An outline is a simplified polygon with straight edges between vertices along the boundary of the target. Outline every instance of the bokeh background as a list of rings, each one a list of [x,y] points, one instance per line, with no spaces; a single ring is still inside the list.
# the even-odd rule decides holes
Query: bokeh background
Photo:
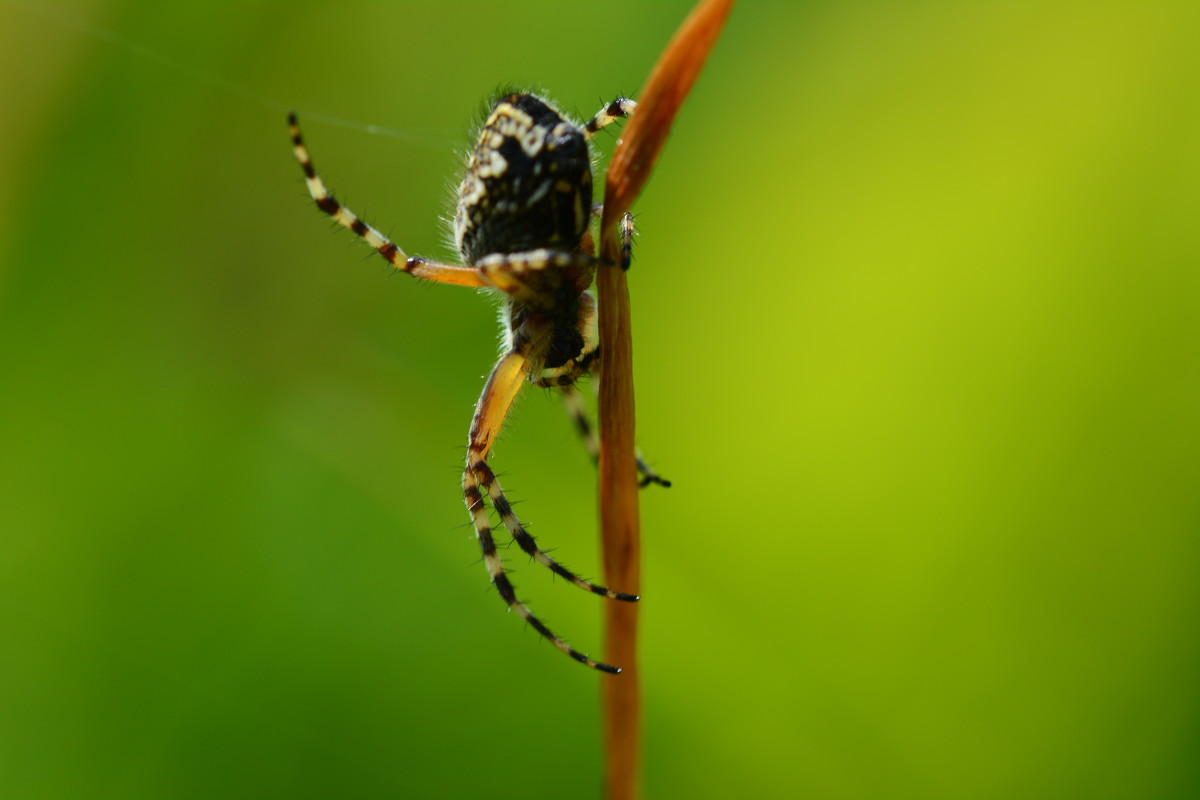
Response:
[[[642,201],[632,282],[640,446],[675,487],[643,493],[646,796],[658,798],[1186,798],[1200,796],[1200,188],[1200,3],[761,2],[743,0],[688,104]],[[472,406],[498,348],[493,303],[471,291],[388,278],[386,267],[312,209],[289,149],[281,107],[301,109],[314,159],[340,197],[415,253],[449,258],[442,221],[477,102],[501,81],[538,83],[580,117],[637,88],[689,3],[26,3],[0,2],[0,797],[14,798],[598,797],[598,676],[572,664],[509,615],[489,588],[458,492],[458,467]],[[528,390],[494,460],[542,540],[585,574],[598,574],[593,471],[554,396]],[[598,601],[563,585],[512,554],[520,593],[581,650],[599,651]],[[398,137],[324,123],[317,114],[394,128]]]

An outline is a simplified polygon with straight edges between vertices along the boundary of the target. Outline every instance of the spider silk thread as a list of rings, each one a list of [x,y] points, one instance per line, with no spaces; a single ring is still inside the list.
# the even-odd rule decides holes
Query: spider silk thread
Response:
[[[440,150],[461,146],[460,137],[434,134],[422,134],[389,127],[358,122],[316,112],[302,110],[259,93],[217,74],[171,58],[140,43],[122,36],[111,29],[47,5],[26,0],[0,0],[4,4],[22,9],[28,13],[58,26],[105,43],[150,62],[160,65],[192,80],[240,98],[281,115],[294,111],[306,122],[313,122],[416,143]]]

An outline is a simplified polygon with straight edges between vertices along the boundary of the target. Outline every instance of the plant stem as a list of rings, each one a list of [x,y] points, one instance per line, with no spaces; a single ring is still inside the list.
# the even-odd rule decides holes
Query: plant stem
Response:
[[[632,339],[629,318],[629,296],[625,272],[611,268],[600,271],[597,286],[602,307],[611,309],[600,318],[600,345],[604,360],[600,389],[600,419],[599,502],[603,568],[607,585],[625,587],[621,591],[640,592],[640,529],[634,437],[634,395],[631,377]],[[607,796],[615,800],[634,800],[640,781],[641,728],[640,678],[636,654],[638,603],[605,603],[605,652],[608,663],[620,665],[623,673],[602,683],[607,758],[606,771]],[[605,246],[610,238],[602,240],[602,256],[619,261],[619,245]]]
[[[600,308],[599,335],[602,358],[599,405],[600,440],[599,469],[599,506],[602,559],[606,585],[628,592],[640,593],[641,565],[639,505],[636,467],[634,395],[632,373],[632,336],[628,287],[625,271],[611,267],[600,269],[596,283]],[[639,108],[627,126],[607,171],[600,248],[601,256],[617,264],[621,259],[617,224],[642,189],[663,146],[674,119],[716,41],[734,0],[700,0],[663,52],[641,92]],[[602,680],[605,752],[605,795],[610,800],[636,800],[641,794],[641,688],[636,646],[639,603],[606,603],[605,608],[605,651],[607,662],[621,666],[623,674]]]

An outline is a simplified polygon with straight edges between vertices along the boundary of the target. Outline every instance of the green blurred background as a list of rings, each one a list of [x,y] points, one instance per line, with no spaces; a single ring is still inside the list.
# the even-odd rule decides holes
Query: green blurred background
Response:
[[[640,445],[676,487],[643,493],[646,793],[653,798],[1186,798],[1200,796],[1200,188],[1200,3],[780,3],[743,1],[695,90],[642,201],[632,282]],[[639,85],[689,3],[585,3],[0,3],[0,798],[597,797],[600,765],[596,675],[572,664],[506,613],[488,586],[459,495],[457,471],[472,406],[498,348],[493,304],[469,291],[398,278],[310,207],[280,112],[224,83],[289,107],[403,130],[403,139],[309,121],[312,155],[338,195],[414,253],[443,257],[448,192],[477,102],[500,81],[539,83],[580,117]],[[598,574],[593,470],[554,397],[528,390],[494,461],[542,541],[585,574]],[[575,645],[599,652],[599,605],[510,554],[520,593]]]

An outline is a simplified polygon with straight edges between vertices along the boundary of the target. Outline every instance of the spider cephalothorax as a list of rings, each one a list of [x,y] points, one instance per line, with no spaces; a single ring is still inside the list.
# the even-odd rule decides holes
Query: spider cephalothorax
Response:
[[[587,291],[599,264],[588,229],[594,213],[589,138],[602,127],[633,112],[637,104],[621,97],[608,104],[584,126],[571,122],[545,100],[527,93],[507,93],[494,101],[470,155],[459,191],[453,227],[456,245],[465,267],[408,257],[400,248],[339,203],[327,190],[312,165],[294,114],[289,119],[295,156],[303,167],[309,192],[321,210],[365,240],[396,269],[432,281],[498,290],[502,294],[505,349],[483,388],[471,425],[462,483],[463,493],[492,583],[508,605],[566,654],[593,668],[615,674],[619,669],[590,659],[558,638],[518,599],[497,551],[487,509],[489,503],[514,541],[531,557],[583,589],[615,600],[635,601],[639,598],[594,584],[569,571],[541,549],[517,517],[486,460],[492,445],[524,381],[563,391],[569,408],[594,455],[595,441],[573,383],[599,365],[594,327],[595,301]],[[622,220],[623,268],[628,268],[629,243],[634,232],[629,214]],[[669,485],[638,460],[644,483]]]

